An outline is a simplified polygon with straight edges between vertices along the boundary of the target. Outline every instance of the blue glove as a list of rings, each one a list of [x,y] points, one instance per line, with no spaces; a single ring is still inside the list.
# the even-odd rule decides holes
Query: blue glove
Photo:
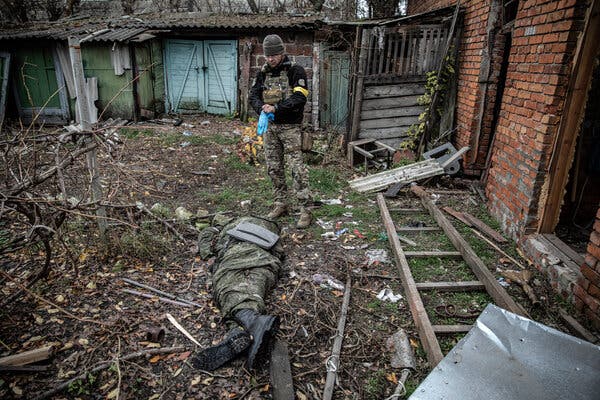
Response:
[[[267,131],[268,126],[268,122],[274,120],[274,113],[265,113],[263,110],[260,115],[257,126],[257,135],[260,136]]]

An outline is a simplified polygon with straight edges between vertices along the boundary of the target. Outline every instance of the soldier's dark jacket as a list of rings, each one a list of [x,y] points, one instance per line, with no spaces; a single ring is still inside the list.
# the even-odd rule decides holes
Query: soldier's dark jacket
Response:
[[[264,104],[270,104],[276,107],[274,124],[302,124],[304,106],[305,106],[308,94],[306,73],[303,67],[291,62],[286,54],[279,66],[272,68],[266,63],[257,74],[255,81],[250,91],[250,95],[249,100],[251,105],[259,115],[262,111],[261,109]]]

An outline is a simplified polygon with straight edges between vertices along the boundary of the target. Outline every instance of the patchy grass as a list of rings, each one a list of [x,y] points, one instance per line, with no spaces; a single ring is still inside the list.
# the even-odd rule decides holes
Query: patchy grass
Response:
[[[380,370],[370,374],[367,379],[365,387],[365,400],[377,400],[382,398],[386,387],[387,383],[385,375],[385,371]]]
[[[154,130],[145,128],[139,129],[131,127],[122,127],[119,131],[120,135],[127,139],[134,139],[140,137],[148,137],[155,136],[155,134]]]

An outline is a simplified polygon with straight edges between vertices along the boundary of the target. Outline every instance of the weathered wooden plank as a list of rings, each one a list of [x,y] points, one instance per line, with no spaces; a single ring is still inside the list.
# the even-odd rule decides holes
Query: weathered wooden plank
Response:
[[[417,283],[416,285],[419,290],[429,290],[444,291],[455,292],[468,291],[485,290],[485,287],[482,282],[478,281],[462,281],[460,282],[425,282]]]
[[[424,110],[423,106],[413,106],[411,107],[404,107],[385,109],[363,110],[361,113],[361,121],[365,121],[375,119],[380,119],[402,117],[418,117]]]
[[[270,357],[270,374],[272,389],[272,395],[274,400],[294,400],[295,396],[292,377],[287,344],[283,340],[276,339]]]
[[[368,192],[381,190],[394,183],[406,182],[406,183],[420,180],[443,173],[443,169],[435,167],[411,171],[395,169],[395,174],[391,175],[384,175],[376,174],[369,176],[366,180],[362,180],[363,178],[350,182],[350,187],[355,190],[361,192]]]
[[[418,116],[405,116],[407,117],[383,118],[372,120],[361,120],[360,125],[360,129],[386,128],[398,126],[403,126],[410,125],[418,123]]]
[[[444,257],[461,258],[462,256],[460,252],[454,251],[414,251],[408,252],[408,251],[404,253],[408,257],[419,258],[440,257]]]
[[[412,83],[408,84],[401,84],[377,86],[367,86],[364,90],[363,100],[376,98],[389,97],[403,96],[414,95],[421,95],[425,93],[424,87],[422,83]]]
[[[542,236],[544,237],[557,248],[561,252],[569,258],[576,264],[580,267],[584,261],[584,257],[580,254],[575,251],[555,235],[553,234],[543,234]]]
[[[436,221],[445,232],[453,244],[462,255],[465,260],[479,280],[485,285],[487,291],[494,300],[497,305],[517,314],[528,317],[526,310],[520,305],[515,302],[506,291],[497,281],[494,276],[476,253],[445,216],[430,199],[428,193],[422,188],[418,186],[412,186],[411,191],[420,198],[423,204],[429,211]]]
[[[390,245],[396,261],[404,291],[409,303],[410,310],[418,330],[420,340],[426,352],[429,363],[431,368],[435,367],[443,358],[443,355],[417,288],[409,266],[396,233],[394,224],[387,208],[383,195],[380,192],[377,196],[377,201],[388,237]]]
[[[472,327],[472,325],[432,325],[433,330],[435,333],[444,334],[464,333],[470,331]]]
[[[406,133],[410,125],[401,126],[389,128],[361,129],[359,135],[360,138],[387,139],[392,138],[403,138],[407,137]]]
[[[416,93],[415,95],[392,97],[381,98],[367,99],[363,100],[362,107],[363,111],[371,110],[392,109],[390,108],[408,107],[419,106],[423,111],[425,107],[419,104],[418,100],[421,95]]]

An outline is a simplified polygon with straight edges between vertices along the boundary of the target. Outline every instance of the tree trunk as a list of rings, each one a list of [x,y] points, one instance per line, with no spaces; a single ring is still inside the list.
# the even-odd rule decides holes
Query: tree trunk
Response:
[[[372,18],[386,18],[394,16],[398,7],[399,0],[390,1],[388,0],[368,0],[368,3],[372,11]]]

